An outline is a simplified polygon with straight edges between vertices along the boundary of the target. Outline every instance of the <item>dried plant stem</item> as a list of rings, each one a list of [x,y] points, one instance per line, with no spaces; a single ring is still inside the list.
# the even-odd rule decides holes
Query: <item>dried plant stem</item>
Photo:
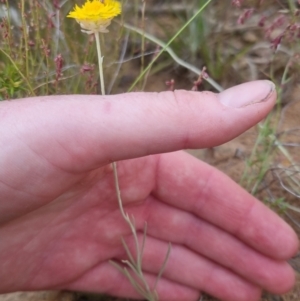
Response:
[[[118,175],[117,168],[117,163],[113,161],[112,165],[114,177],[115,187],[117,195],[118,202],[122,216],[129,226],[134,236],[136,246],[136,250],[139,251],[139,245],[134,224],[131,220],[127,213],[125,213],[121,197],[121,191],[120,191]],[[138,251],[137,256],[137,258],[140,258],[140,255]]]
[[[126,222],[130,228],[134,238],[136,251],[136,261],[133,257],[127,245],[123,239],[122,240],[123,245],[130,260],[123,261],[126,265],[130,267],[132,271],[134,271],[136,275],[141,282],[142,286],[143,296],[147,296],[148,300],[157,300],[154,298],[149,296],[153,295],[150,289],[148,284],[143,275],[142,266],[142,258],[143,250],[145,242],[146,234],[146,227],[145,225],[144,237],[142,245],[142,248],[140,248],[136,229],[134,219],[130,219],[129,215],[124,211],[119,184],[117,169],[117,162],[112,163],[114,178],[115,186],[119,207],[123,218]],[[140,293],[142,292],[138,290]],[[127,278],[129,274],[128,273]]]
[[[164,51],[166,51],[172,58],[177,64],[189,70],[198,76],[202,74],[202,70],[189,63],[178,57],[171,47],[168,47],[169,43],[165,43],[159,39],[152,35],[136,27],[126,23],[123,24],[123,26],[128,29],[139,34],[162,48],[162,50],[158,52],[151,64],[150,68],[146,70],[148,72],[159,55]],[[216,81],[209,77],[208,78],[204,77],[203,79],[206,81],[213,87],[218,91],[220,92],[224,90]],[[144,71],[142,74],[144,75]],[[131,87],[130,90],[132,89]]]

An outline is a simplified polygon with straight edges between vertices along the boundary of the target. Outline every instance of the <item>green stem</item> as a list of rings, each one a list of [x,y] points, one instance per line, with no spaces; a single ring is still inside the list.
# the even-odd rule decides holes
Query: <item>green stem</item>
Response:
[[[28,50],[29,52],[28,46],[28,42],[27,27],[25,15],[25,1],[23,0],[21,2],[21,16],[22,20],[23,34],[24,39],[25,53],[25,74],[28,79],[29,76],[29,65]]]
[[[100,78],[101,92],[102,95],[105,95],[104,75],[103,72],[103,58],[101,52],[100,36],[99,32],[95,32],[96,43],[97,49],[98,58],[99,74]]]

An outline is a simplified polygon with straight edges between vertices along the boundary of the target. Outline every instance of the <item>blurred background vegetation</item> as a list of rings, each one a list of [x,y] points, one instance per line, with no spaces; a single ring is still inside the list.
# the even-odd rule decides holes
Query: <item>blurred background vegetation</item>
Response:
[[[171,48],[179,58],[200,70],[205,66],[210,77],[225,88],[245,81],[263,78],[273,79],[285,91],[292,91],[288,87],[296,82],[299,65],[299,30],[296,1],[247,1],[213,1],[187,28],[172,44]],[[27,1],[1,0],[0,8],[1,26],[0,58],[1,64],[1,99],[21,97],[33,94],[39,95],[63,93],[97,93],[97,73],[94,69],[96,62],[96,56],[93,37],[80,32],[80,27],[71,19],[65,17],[76,3],[81,4],[83,0],[59,0],[49,1],[33,0]],[[144,67],[153,60],[160,47],[134,31],[123,26],[127,23],[166,43],[176,32],[206,1],[202,0],[191,0],[187,2],[180,0],[167,1],[153,0],[123,0],[123,15],[119,20],[120,24],[113,23],[109,34],[101,36],[105,47],[105,69],[106,83],[111,93],[126,92]],[[149,80],[135,90],[152,90],[151,83],[157,79],[152,76],[158,74],[162,82],[160,90],[165,89],[165,80],[177,79],[175,87],[190,89],[199,75],[179,64],[166,52],[156,63],[147,77]],[[289,85],[282,81],[283,73],[288,77]],[[213,89],[210,85],[204,83],[200,89]],[[241,3],[241,7],[231,5],[236,2]]]

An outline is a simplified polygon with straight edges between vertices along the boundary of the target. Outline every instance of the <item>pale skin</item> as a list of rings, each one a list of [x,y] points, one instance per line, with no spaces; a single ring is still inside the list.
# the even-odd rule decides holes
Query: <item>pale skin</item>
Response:
[[[123,236],[134,252],[134,244],[130,230],[119,211],[110,162],[117,161],[121,190],[125,211],[135,217],[137,228],[141,234],[145,223],[149,224],[143,264],[146,278],[152,285],[166,254],[168,243],[172,242],[172,248],[165,272],[157,287],[160,300],[198,300],[202,290],[227,301],[258,301],[262,288],[277,294],[290,290],[294,283],[294,272],[285,261],[298,251],[298,239],[292,229],[274,213],[221,172],[180,150],[190,148],[204,148],[221,144],[237,136],[264,118],[274,105],[276,94],[267,81],[246,84],[227,90],[221,94],[180,91],[161,93],[140,93],[111,96],[52,96],[2,102],[0,108],[0,293],[27,290],[65,289],[106,293],[118,296],[139,298],[130,284],[108,261],[127,258],[120,240]]]

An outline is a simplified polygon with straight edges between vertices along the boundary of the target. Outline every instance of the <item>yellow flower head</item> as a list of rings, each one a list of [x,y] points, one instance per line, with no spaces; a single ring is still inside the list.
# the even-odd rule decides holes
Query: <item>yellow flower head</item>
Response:
[[[89,34],[97,32],[108,32],[107,28],[110,24],[112,19],[121,13],[121,4],[119,1],[111,0],[88,0],[80,8],[77,4],[72,12],[71,11],[67,17],[76,19],[76,20],[84,30],[82,31],[89,33]]]

